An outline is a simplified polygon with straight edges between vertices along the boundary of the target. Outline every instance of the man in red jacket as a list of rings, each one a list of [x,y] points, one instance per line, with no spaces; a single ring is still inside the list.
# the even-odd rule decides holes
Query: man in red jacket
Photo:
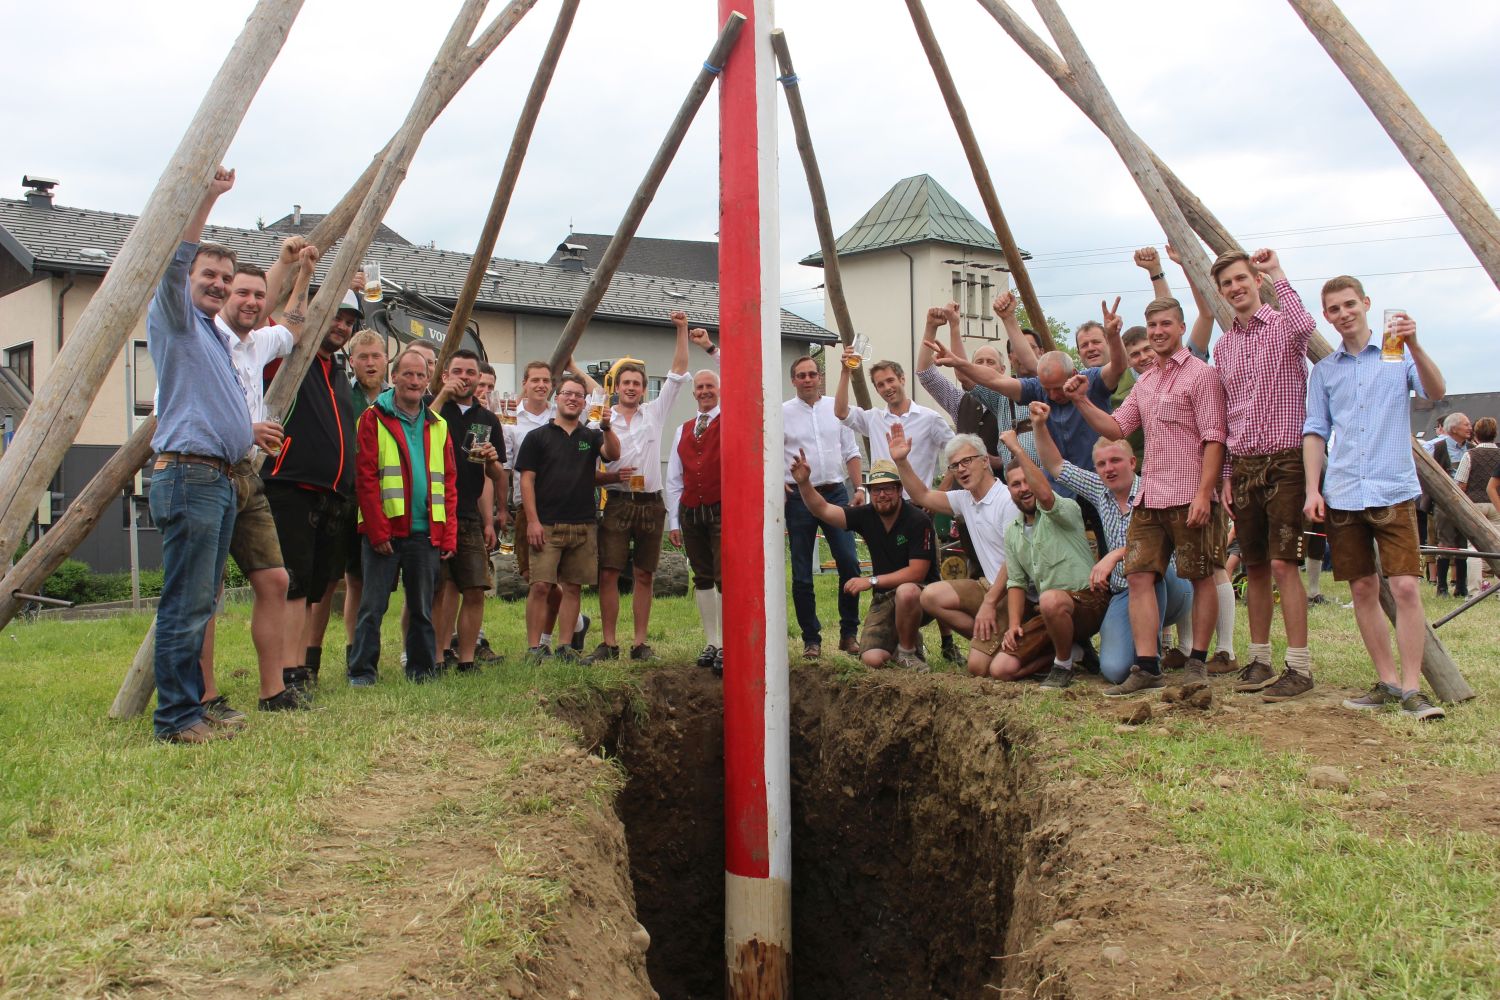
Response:
[[[428,386],[427,364],[421,353],[408,349],[395,358],[392,384],[359,419],[355,476],[362,550],[363,592],[348,670],[351,686],[368,686],[376,682],[381,624],[398,571],[402,575],[410,621],[405,640],[407,678],[417,683],[436,677],[436,644],[430,612],[441,559],[451,558],[457,546],[457,500],[454,453],[446,423],[421,402]]]
[[[670,543],[685,550],[693,575],[694,596],[707,643],[696,664],[722,675],[723,665],[721,622],[722,569],[721,564],[721,467],[718,374],[704,369],[694,376],[693,391],[698,407],[697,415],[679,427],[671,446],[666,483],[666,506]]]

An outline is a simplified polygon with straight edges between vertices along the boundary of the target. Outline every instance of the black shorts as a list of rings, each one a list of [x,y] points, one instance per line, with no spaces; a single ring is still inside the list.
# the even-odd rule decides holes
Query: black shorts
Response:
[[[334,493],[303,489],[299,486],[271,481],[266,483],[266,493],[276,525],[289,580],[287,596],[289,600],[321,601],[330,583],[340,578],[347,566],[348,525],[356,516],[356,505]]]

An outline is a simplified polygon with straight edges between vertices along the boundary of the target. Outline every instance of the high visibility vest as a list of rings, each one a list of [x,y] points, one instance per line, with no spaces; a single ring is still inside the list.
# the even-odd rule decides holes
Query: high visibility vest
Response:
[[[377,419],[377,457],[379,472],[379,485],[382,510],[386,517],[391,520],[407,516],[406,483],[402,468],[403,442],[399,442],[382,420]],[[444,459],[448,429],[445,421],[439,419],[425,423],[429,500],[429,521],[434,524],[446,522]],[[362,510],[358,522],[363,523]]]

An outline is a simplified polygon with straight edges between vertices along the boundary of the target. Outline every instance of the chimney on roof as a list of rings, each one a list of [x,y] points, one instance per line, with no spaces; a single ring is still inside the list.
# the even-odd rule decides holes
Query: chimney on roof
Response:
[[[558,245],[557,252],[561,255],[557,262],[558,266],[564,270],[580,272],[584,270],[584,253],[588,250],[586,246],[564,242]]]
[[[302,208],[300,204],[293,204],[292,221],[292,225],[295,227],[301,225],[301,220]]]
[[[29,206],[49,209],[53,207],[53,201],[52,188],[58,185],[59,180],[30,175],[24,175],[22,180],[23,186],[27,189],[25,197]]]

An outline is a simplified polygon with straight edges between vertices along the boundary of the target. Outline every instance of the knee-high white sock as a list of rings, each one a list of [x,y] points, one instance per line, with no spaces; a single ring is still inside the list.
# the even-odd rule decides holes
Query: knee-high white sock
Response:
[[[1304,566],[1306,577],[1306,590],[1309,597],[1319,596],[1321,592],[1320,587],[1320,579],[1322,568],[1322,556],[1317,557],[1307,556],[1304,562]]]
[[[1178,639],[1177,648],[1186,655],[1194,649],[1194,634],[1192,624],[1192,606],[1190,602],[1174,622],[1169,622],[1168,625],[1175,625]],[[1163,649],[1167,648],[1164,644]]]
[[[1223,582],[1216,585],[1218,601],[1218,612],[1216,628],[1217,638],[1217,651],[1223,651],[1234,657],[1235,593],[1231,582]]]
[[[702,590],[694,590],[695,602],[705,634],[707,644],[717,648],[722,646],[719,599],[718,591],[712,588]]]

